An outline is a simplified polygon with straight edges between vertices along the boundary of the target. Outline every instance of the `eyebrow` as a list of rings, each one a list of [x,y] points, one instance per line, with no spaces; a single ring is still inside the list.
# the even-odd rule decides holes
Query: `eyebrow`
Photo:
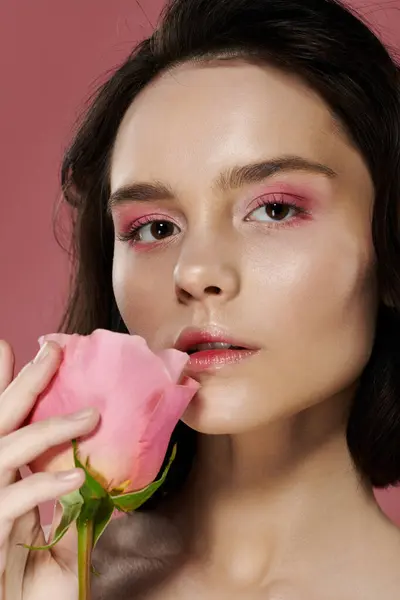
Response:
[[[219,175],[213,186],[216,190],[225,191],[239,188],[247,184],[259,183],[278,173],[296,171],[309,172],[322,175],[329,178],[334,178],[338,175],[334,170],[323,164],[311,161],[299,156],[286,156],[242,166],[236,166],[226,170]],[[112,193],[108,201],[108,213],[118,205],[128,202],[142,202],[158,200],[171,200],[176,196],[170,187],[160,182],[153,182],[138,182],[121,187]]]

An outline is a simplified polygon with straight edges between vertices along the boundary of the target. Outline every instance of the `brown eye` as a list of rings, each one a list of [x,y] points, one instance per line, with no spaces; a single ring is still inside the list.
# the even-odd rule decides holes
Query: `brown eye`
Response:
[[[173,223],[166,221],[156,221],[151,224],[150,231],[151,234],[155,239],[160,240],[171,235],[173,235],[175,227]]]
[[[273,223],[273,222],[277,223],[283,221],[289,221],[299,210],[294,206],[289,204],[276,202],[268,202],[263,204],[256,209],[249,215],[248,220]]]
[[[175,235],[180,231],[178,227],[172,222],[167,220],[163,221],[159,220],[160,221],[153,221],[147,224],[140,227],[135,233],[134,240],[143,243],[149,243],[162,240],[171,237]]]
[[[271,203],[273,204],[268,204],[264,207],[266,215],[272,219],[280,221],[286,218],[290,212],[291,207],[285,204],[279,203]]]

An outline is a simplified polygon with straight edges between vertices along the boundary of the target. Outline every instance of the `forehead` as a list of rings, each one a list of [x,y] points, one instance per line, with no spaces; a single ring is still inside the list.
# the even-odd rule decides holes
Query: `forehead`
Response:
[[[266,65],[258,65],[235,59],[230,61],[215,60],[207,63],[185,64],[161,75],[145,88],[132,103],[121,124],[115,142],[111,165],[111,189],[127,184],[134,178],[147,180],[166,179],[173,185],[184,180],[185,174],[200,177],[215,177],[220,169],[232,164],[251,162],[280,155],[298,154],[308,159],[331,163],[332,168],[339,169],[345,151],[349,154],[348,158],[363,163],[334,116],[321,98],[297,77]]]

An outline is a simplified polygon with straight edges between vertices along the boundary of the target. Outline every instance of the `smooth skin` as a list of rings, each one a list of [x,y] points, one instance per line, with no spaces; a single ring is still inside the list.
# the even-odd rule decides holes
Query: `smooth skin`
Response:
[[[62,349],[53,342],[47,344],[35,360],[24,367],[14,380],[14,356],[10,345],[1,340],[0,345],[0,600],[42,600],[47,597],[59,600],[75,600],[78,594],[77,571],[76,535],[73,528],[53,550],[31,552],[16,544],[43,545],[45,541],[39,518],[38,504],[55,499],[80,487],[84,480],[84,472],[80,469],[54,474],[38,473],[22,479],[18,470],[50,448],[91,432],[99,420],[99,413],[94,409],[86,416],[78,413],[62,418],[53,419],[28,426],[22,426],[38,396],[47,386],[56,372],[62,360]],[[56,512],[53,527],[57,524],[60,514]]]

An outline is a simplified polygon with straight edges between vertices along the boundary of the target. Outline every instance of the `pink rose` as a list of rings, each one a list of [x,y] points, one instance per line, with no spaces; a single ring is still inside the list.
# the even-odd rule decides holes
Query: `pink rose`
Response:
[[[107,491],[117,490],[126,493],[143,489],[156,478],[164,459],[172,432],[199,387],[194,380],[181,376],[189,355],[173,349],[152,353],[142,337],[114,333],[104,330],[97,330],[89,336],[54,334],[42,337],[39,341],[41,345],[46,341],[54,341],[64,348],[63,361],[58,372],[44,393],[40,396],[28,422],[36,422],[55,416],[68,414],[89,406],[97,407],[101,415],[100,423],[92,434],[78,440],[80,459],[83,464],[89,458],[89,470]],[[74,466],[71,444],[65,444],[44,454],[30,465],[32,471],[50,471],[70,469]]]

